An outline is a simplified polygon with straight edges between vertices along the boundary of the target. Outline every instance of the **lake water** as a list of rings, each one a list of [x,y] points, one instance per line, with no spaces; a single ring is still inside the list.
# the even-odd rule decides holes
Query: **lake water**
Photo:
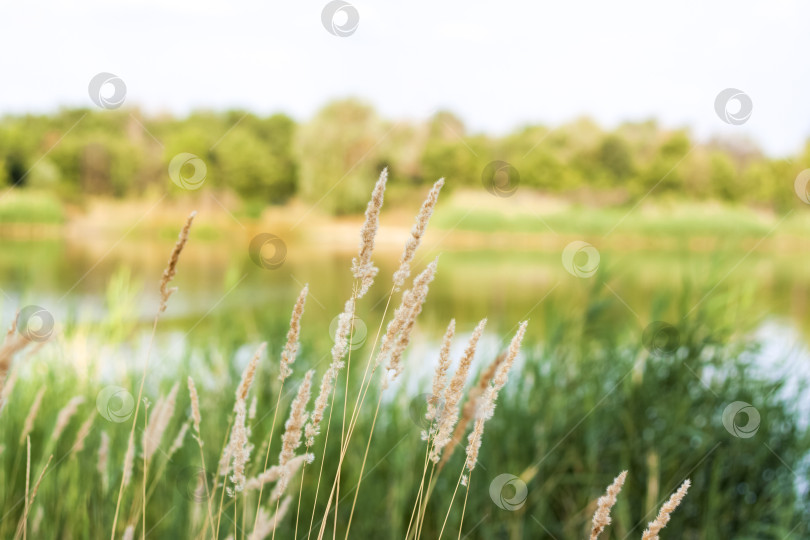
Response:
[[[806,343],[810,332],[807,301],[810,288],[809,257],[793,252],[779,253],[734,249],[711,251],[684,248],[599,250],[597,264],[585,248],[568,258],[557,246],[545,248],[495,245],[487,249],[446,249],[439,238],[417,255],[415,270],[420,271],[433,257],[440,255],[439,271],[420,319],[419,332],[414,347],[437,342],[450,318],[455,316],[460,332],[469,332],[479,319],[489,317],[488,336],[493,354],[521,320],[531,318],[528,341],[542,341],[555,320],[578,320],[596,305],[609,311],[610,331],[638,335],[655,319],[677,326],[681,319],[719,311],[741,334],[752,335],[768,345],[762,359],[770,363],[786,356],[799,363],[798,372],[807,373]],[[261,268],[248,255],[250,237],[235,236],[227,240],[191,241],[183,253],[175,283],[179,287],[161,324],[161,340],[181,339],[181,346],[206,345],[226,320],[240,321],[233,338],[250,342],[282,339],[294,300],[303,283],[309,283],[311,292],[304,321],[304,336],[320,354],[327,352],[332,343],[326,331],[351,291],[351,252],[319,243],[300,242],[286,246],[286,256],[276,268]],[[172,245],[171,241],[82,240],[57,238],[43,241],[4,240],[0,242],[0,282],[3,322],[7,324],[16,308],[31,304],[42,306],[54,315],[58,329],[77,321],[101,324],[115,317],[136,319],[146,331],[158,302],[157,283]],[[358,315],[373,340],[400,253],[384,249],[376,258],[381,270],[376,284],[359,308]]]

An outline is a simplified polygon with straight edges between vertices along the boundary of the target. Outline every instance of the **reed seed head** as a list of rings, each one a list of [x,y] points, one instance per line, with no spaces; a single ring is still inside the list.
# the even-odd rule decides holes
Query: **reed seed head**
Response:
[[[438,420],[438,425],[430,455],[430,459],[437,464],[442,450],[449,442],[459,414],[459,404],[472,361],[479,341],[487,322],[486,318],[479,322],[473,333],[461,359],[458,367],[445,391],[444,398],[444,405]]]
[[[201,412],[200,414],[199,398],[193,379],[189,376],[187,380],[191,404],[192,418],[194,426],[194,429],[198,437],[200,436]]]
[[[624,471],[615,478],[613,482],[607,489],[606,493],[598,499],[597,505],[597,509],[593,517],[593,523],[590,540],[596,540],[598,537],[611,522],[610,511],[617,501],[617,497],[625,481],[628,471]]]
[[[510,344],[506,357],[496,370],[492,385],[487,387],[481,397],[480,404],[477,408],[475,425],[468,438],[468,445],[466,450],[467,458],[465,464],[466,469],[471,472],[475,467],[481,444],[485,422],[494,414],[495,403],[499,392],[506,383],[509,371],[513,364],[518,352],[527,327],[527,321],[523,321]]]
[[[107,491],[109,483],[108,465],[109,453],[109,437],[106,431],[102,431],[100,445],[98,451],[97,469],[102,480],[102,487],[104,492]]]
[[[246,423],[246,419],[247,413],[245,399],[238,399],[235,406],[236,413],[227,454],[231,460],[230,470],[232,470],[231,481],[234,485],[233,490],[240,493],[244,488],[245,480],[245,467],[249,459],[252,448],[249,442],[249,432]],[[233,492],[229,492],[233,496]]]
[[[256,351],[243,372],[241,380],[236,392],[236,400],[246,401],[248,393],[254,379],[259,359],[266,347],[266,342],[262,342]]]
[[[77,433],[76,439],[72,448],[72,452],[75,453],[81,452],[84,448],[85,442],[91,430],[92,425],[96,415],[94,410],[81,425]]]
[[[74,396],[58,413],[56,422],[52,436],[52,441],[58,441],[61,435],[73,416],[75,415],[79,407],[85,400],[84,396]]]
[[[401,373],[403,369],[402,362],[402,356],[409,342],[417,318],[427,297],[429,285],[436,273],[438,258],[435,258],[427,267],[414,281],[413,288],[403,296],[403,319],[398,337],[391,350],[391,357],[387,367],[390,377],[385,379],[385,384],[396,379]]]
[[[382,171],[373,191],[365,213],[366,218],[361,231],[358,257],[352,259],[352,271],[354,278],[360,283],[356,298],[360,298],[364,296],[371,286],[378,272],[371,259],[375,243],[375,239],[379,226],[379,217],[383,202],[388,173],[387,167]]]
[[[179,390],[179,383],[175,383],[167,395],[158,399],[153,408],[142,440],[144,459],[147,462],[151,461],[170,423],[175,410],[177,394]]]
[[[305,285],[300,293],[293,310],[289,329],[287,335],[287,340],[281,356],[279,380],[283,382],[287,378],[293,373],[289,366],[295,361],[299,347],[300,321],[303,314],[306,300],[308,293],[308,285]]]
[[[296,456],[289,460],[285,466],[275,465],[253,478],[246,480],[245,489],[250,490],[254,490],[265,484],[275,482],[280,478],[285,467],[289,469],[289,474],[292,476],[303,463],[311,463],[314,458],[313,454],[309,453]]]
[[[438,406],[440,401],[440,397],[446,386],[447,382],[447,374],[451,363],[450,350],[455,332],[455,319],[451,319],[443,338],[442,344],[439,355],[439,360],[434,375],[431,394],[427,400],[426,420],[430,422],[436,419],[438,412]]]
[[[160,286],[161,301],[160,302],[159,313],[163,313],[166,309],[169,298],[178,289],[175,287],[169,288],[169,284],[175,276],[177,263],[188,239],[189,231],[197,211],[190,213],[184,226],[179,233],[178,239],[172,251],[168,262],[161,279]]]
[[[399,290],[410,275],[410,265],[427,227],[429,221],[438,200],[439,193],[444,183],[444,178],[440,178],[432,187],[426,199],[423,203],[417,216],[409,238],[402,254],[400,261],[400,265],[393,277],[393,282],[394,290]]]
[[[288,495],[280,504],[277,511],[274,515],[270,516],[268,512],[262,508],[259,511],[257,522],[253,532],[249,535],[248,540],[263,540],[273,533],[281,519],[285,516],[290,506],[292,499]]]
[[[659,533],[671,519],[671,515],[680,504],[684,498],[692,482],[687,478],[679,488],[667,501],[661,508],[655,520],[649,523],[647,529],[643,532],[642,540],[659,540]]]
[[[21,446],[24,443],[28,435],[32,432],[35,420],[41,405],[42,399],[46,390],[46,387],[41,387],[37,393],[33,401],[28,414],[25,420],[23,429],[19,441]]]
[[[457,424],[450,441],[446,446],[442,454],[439,464],[440,469],[452,455],[456,446],[460,443],[469,424],[474,417],[480,399],[493,378],[498,366],[503,362],[506,357],[506,353],[500,353],[481,375],[477,385],[470,389],[466,402],[462,408],[461,417]]]
[[[123,469],[123,486],[126,487],[130,484],[132,477],[134,461],[134,439],[130,436],[128,442],[127,451],[125,455]]]
[[[308,416],[306,409],[310,398],[311,388],[311,382],[315,370],[310,370],[306,374],[299,388],[298,392],[291,405],[289,417],[285,424],[285,432],[282,436],[282,449],[279,456],[279,465],[282,469],[278,484],[280,491],[284,491],[291,475],[288,465],[295,455],[295,450],[300,446],[301,442],[302,431]]]

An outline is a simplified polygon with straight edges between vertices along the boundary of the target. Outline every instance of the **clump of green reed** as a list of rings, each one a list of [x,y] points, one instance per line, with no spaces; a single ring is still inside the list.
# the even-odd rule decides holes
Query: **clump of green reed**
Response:
[[[148,383],[149,411],[120,424],[91,419],[102,384],[74,370],[52,371],[54,347],[24,361],[36,367],[19,379],[0,418],[2,511],[0,537],[14,536],[30,502],[24,534],[51,538],[68,531],[78,537],[108,537],[113,527],[118,486],[129,483],[120,495],[121,518],[114,533],[163,537],[210,537],[220,521],[220,537],[329,535],[349,533],[346,523],[353,518],[352,537],[401,538],[413,520],[421,538],[437,538],[446,524],[452,534],[469,533],[470,538],[533,537],[550,532],[558,537],[588,537],[600,492],[620,469],[632,471],[609,513],[611,535],[640,537],[662,502],[689,475],[693,486],[665,532],[671,537],[756,536],[762,529],[778,535],[802,534],[808,500],[784,463],[798,471],[807,454],[808,432],[797,424],[794,410],[778,398],[781,385],[751,371],[748,344],[737,344],[711,302],[680,324],[681,346],[673,356],[654,357],[640,345],[640,331],[617,332],[605,295],[596,288],[582,313],[550,301],[544,308],[556,312],[543,346],[529,344],[518,381],[503,387],[498,398],[498,421],[487,422],[487,438],[475,460],[482,464],[471,489],[460,488],[459,474],[438,474],[418,493],[432,443],[421,439],[422,430],[407,411],[412,393],[404,385],[382,392],[386,380],[401,369],[402,328],[413,328],[419,302],[415,286],[389,341],[386,358],[379,358],[369,342],[367,362],[351,370],[351,355],[333,378],[324,407],[328,415],[307,441],[305,422],[317,409],[307,408],[302,392],[310,369],[324,370],[310,354],[305,321],[299,368],[287,374],[290,362],[255,356],[239,379],[235,367],[219,385],[186,350],[186,370],[205,383],[188,394],[172,390],[186,376]],[[757,403],[763,419],[757,440],[731,438],[719,422],[723,404],[736,399]],[[490,387],[503,360],[495,358],[484,372],[464,374],[479,381],[453,411],[461,417],[450,429],[450,444],[464,446],[464,429],[458,437],[458,427],[479,422],[474,404]],[[530,488],[525,505],[513,513],[494,506],[487,489],[490,479],[505,471],[519,476]],[[352,338],[352,316],[368,275],[376,273],[361,249],[355,274],[356,282],[342,322],[349,327],[333,361]],[[145,425],[147,430],[161,428],[161,450],[146,459],[142,443],[128,458],[132,427]],[[296,438],[306,446],[304,453],[266,467],[267,456],[283,452],[282,439],[269,422],[276,413],[287,419],[285,446],[292,447]],[[45,387],[30,429],[32,461],[13,464],[21,454],[20,438],[37,394]],[[293,358],[300,350],[281,332],[271,335],[267,358]],[[436,464],[451,471],[469,471],[470,453],[447,451]],[[33,506],[27,493],[38,471],[46,471]],[[239,321],[222,321],[218,344],[227,341]],[[222,459],[236,427],[237,475],[233,475],[234,454]],[[210,347],[200,344],[208,369],[221,369]],[[145,378],[135,375],[117,383],[135,393]],[[287,497],[274,492],[285,469],[288,475]],[[280,375],[291,378],[292,389],[282,393]],[[388,481],[359,483],[366,472]],[[450,503],[458,489],[464,494],[464,505]],[[362,405],[369,394],[378,400],[377,408]],[[222,398],[224,388],[238,387],[236,396]],[[414,251],[407,247],[402,259],[410,265]],[[307,473],[309,453],[320,463]],[[184,437],[190,422],[197,441]],[[269,496],[257,496],[266,482]],[[413,239],[424,233],[418,222]],[[34,519],[41,507],[47,518]],[[371,383],[376,370],[383,381]],[[475,437],[466,446],[478,450]],[[45,469],[51,452],[55,460]]]

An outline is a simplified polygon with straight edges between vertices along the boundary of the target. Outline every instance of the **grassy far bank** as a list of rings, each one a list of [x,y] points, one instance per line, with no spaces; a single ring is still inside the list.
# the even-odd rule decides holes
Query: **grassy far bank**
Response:
[[[497,198],[481,190],[460,190],[448,194],[438,208],[434,220],[434,228],[446,231],[463,231],[484,235],[492,234],[533,235],[562,235],[664,237],[695,237],[756,238],[790,236],[806,236],[810,231],[810,208],[800,207],[783,214],[725,202],[658,201],[615,207],[580,204],[524,188],[511,198]],[[203,210],[215,225],[199,234],[203,241],[225,236],[231,231],[264,224],[304,230],[345,224],[347,233],[352,233],[362,216],[335,218],[323,213],[318,207],[295,200],[257,213],[248,205],[226,192],[164,201],[159,195],[126,201],[96,197],[85,200],[81,206],[64,202],[50,192],[10,190],[0,200],[0,225],[62,225],[67,229],[74,225],[92,229],[95,233],[107,231],[111,233],[131,227],[136,221],[143,220],[141,231],[166,230],[161,236],[171,238],[171,223],[191,209]],[[393,228],[410,228],[412,217],[395,210],[384,213],[384,225]]]

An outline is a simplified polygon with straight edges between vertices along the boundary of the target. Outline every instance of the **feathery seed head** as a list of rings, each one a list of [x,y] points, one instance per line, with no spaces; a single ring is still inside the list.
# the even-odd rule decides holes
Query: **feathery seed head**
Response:
[[[243,372],[241,380],[236,392],[236,397],[237,401],[241,400],[245,401],[253,381],[257,367],[259,358],[266,347],[266,342],[262,342],[256,351]]]
[[[450,354],[450,350],[455,332],[455,319],[451,319],[444,336],[439,355],[439,360],[434,375],[431,395],[427,398],[427,405],[426,418],[429,422],[435,420],[438,414],[438,406],[441,394],[444,390],[447,383],[446,378],[451,362]]]
[[[76,413],[79,407],[85,400],[84,396],[75,396],[60,410],[57,416],[56,424],[52,436],[52,441],[58,441],[62,433],[67,426],[71,419]]]
[[[692,482],[687,478],[679,488],[667,501],[661,508],[655,520],[649,523],[647,529],[643,532],[642,540],[659,540],[659,533],[666,525],[670,521],[671,515],[680,504],[684,498]]]
[[[444,178],[440,178],[432,187],[426,199],[423,203],[418,214],[414,225],[401,257],[400,261],[400,265],[393,277],[394,290],[399,290],[410,275],[410,264],[425,232],[429,221],[438,200],[439,193],[444,183]]]
[[[597,509],[593,517],[592,523],[593,523],[590,540],[596,540],[598,537],[611,522],[610,511],[617,501],[617,497],[625,481],[628,471],[624,471],[615,478],[613,482],[607,489],[606,494],[599,498],[597,504]]]
[[[308,285],[305,285],[298,297],[292,313],[290,325],[287,336],[287,340],[281,358],[279,380],[283,382],[288,377],[291,375],[292,371],[289,366],[295,361],[299,347],[300,321],[303,314],[306,300],[308,293]]]
[[[388,173],[387,167],[382,171],[373,191],[365,213],[366,218],[361,231],[359,251],[358,257],[352,259],[352,272],[354,277],[360,284],[356,298],[362,298],[373,283],[378,271],[371,259],[374,247],[375,237],[379,227],[379,217],[383,202]]]
[[[201,414],[199,404],[199,398],[193,379],[189,376],[187,380],[191,404],[193,422],[195,431],[199,438],[200,432]]]
[[[459,404],[472,361],[479,341],[487,322],[486,318],[479,322],[473,333],[461,359],[458,367],[444,393],[444,405],[438,418],[438,424],[433,446],[430,453],[430,458],[434,463],[438,462],[442,450],[450,441],[453,430],[458,418],[459,410]]]
[[[429,264],[425,270],[416,277],[412,289],[403,296],[403,302],[402,321],[399,325],[400,330],[398,338],[390,349],[391,353],[391,358],[387,366],[391,377],[385,379],[385,384],[396,379],[401,373],[403,369],[402,362],[402,356],[410,340],[410,336],[414,327],[417,318],[427,297],[429,284],[434,279],[438,262],[438,257]]]
[[[193,211],[189,216],[186,223],[179,234],[178,239],[171,253],[167,266],[164,271],[160,284],[161,301],[160,302],[159,313],[163,313],[166,309],[169,298],[177,289],[176,287],[170,288],[168,286],[176,274],[176,268],[179,257],[188,239],[189,231],[197,211]]]
[[[289,417],[285,424],[285,432],[282,437],[282,449],[279,456],[279,466],[283,468],[281,474],[278,485],[280,490],[279,495],[284,491],[291,475],[288,464],[293,458],[296,450],[301,444],[302,431],[308,416],[306,408],[310,398],[312,378],[314,374],[314,370],[309,370],[306,374],[303,381],[300,386],[298,392],[291,405]]]

